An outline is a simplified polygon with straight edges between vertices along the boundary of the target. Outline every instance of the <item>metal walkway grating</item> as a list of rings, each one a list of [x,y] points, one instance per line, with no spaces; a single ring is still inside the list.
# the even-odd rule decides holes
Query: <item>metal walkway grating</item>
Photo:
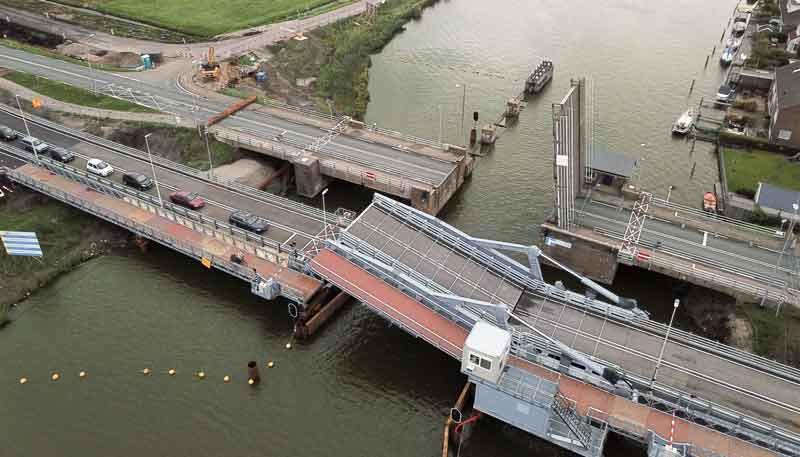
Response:
[[[405,223],[394,216],[372,205],[346,230],[351,236],[381,252],[393,260],[392,265],[401,264],[423,275],[454,295],[494,303],[504,303],[513,309],[523,291],[506,278],[498,275],[482,262],[453,248],[441,240]]]

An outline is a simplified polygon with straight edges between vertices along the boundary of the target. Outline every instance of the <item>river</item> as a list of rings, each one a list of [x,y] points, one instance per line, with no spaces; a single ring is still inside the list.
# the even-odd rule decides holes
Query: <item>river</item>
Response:
[[[457,363],[355,304],[345,309],[313,340],[285,349],[292,330],[284,302],[266,303],[252,296],[243,284],[156,246],[147,254],[127,249],[83,265],[32,296],[17,311],[18,319],[0,330],[0,456],[60,455],[107,456],[177,455],[220,456],[438,456],[444,417],[463,384]],[[592,2],[449,0],[430,8],[372,60],[368,120],[421,136],[439,138],[439,104],[446,122],[441,136],[454,143],[458,137],[462,89],[455,84],[466,84],[466,112],[479,111],[484,121],[498,114],[507,98],[519,92],[522,79],[541,55],[555,60],[555,80],[542,94],[530,100],[516,126],[502,133],[494,150],[481,159],[471,180],[441,215],[449,222],[477,236],[520,242],[534,241],[538,225],[549,213],[551,197],[551,104],[563,97],[571,76],[592,75],[596,88],[596,144],[646,160],[641,173],[642,184],[658,193],[674,184],[673,197],[690,205],[717,179],[715,159],[708,149],[699,147],[690,155],[687,143],[668,135],[672,120],[686,108],[689,83],[698,78],[693,99],[712,93],[722,77],[714,58],[704,73],[704,59],[717,41],[735,2],[601,0]],[[553,446],[534,440],[492,420],[484,420],[460,455],[567,455]],[[669,306],[674,282],[624,270],[615,288],[642,300],[662,319]],[[328,205],[362,206],[369,198],[351,195],[348,185],[332,186]],[[254,388],[246,385],[246,362],[259,360],[263,382]],[[607,448],[607,456],[629,453],[627,445],[615,440]],[[57,370],[63,377],[55,383],[48,377]],[[192,375],[200,369],[208,375],[203,381]],[[693,179],[688,176],[693,162],[698,162]],[[155,372],[148,377],[140,372],[147,366]],[[268,360],[275,360],[275,369],[262,366]],[[83,381],[76,374],[83,369],[89,374]]]

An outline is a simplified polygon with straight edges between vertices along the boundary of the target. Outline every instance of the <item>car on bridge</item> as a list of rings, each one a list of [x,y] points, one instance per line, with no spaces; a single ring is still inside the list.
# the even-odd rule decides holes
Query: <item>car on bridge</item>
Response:
[[[112,166],[105,162],[99,159],[93,158],[87,161],[86,167],[87,171],[93,174],[98,175],[103,177],[107,177],[113,174],[114,170]]]
[[[252,232],[260,234],[266,232],[269,227],[269,222],[263,218],[244,211],[236,211],[230,215],[229,222],[233,225]]]
[[[0,126],[0,138],[1,138],[5,141],[12,141],[17,139],[18,137],[17,133],[12,129],[6,126]]]
[[[48,152],[50,157],[55,160],[64,163],[70,162],[75,159],[75,155],[68,150],[60,147],[52,147]]]
[[[122,178],[123,183],[129,186],[142,191],[147,190],[153,187],[153,181],[147,176],[141,173],[135,172],[126,172]]]
[[[26,150],[33,152],[37,154],[42,154],[50,149],[50,145],[38,139],[31,136],[26,136],[21,140]]]
[[[170,194],[169,198],[174,204],[195,210],[199,210],[205,206],[205,202],[197,193],[186,191],[177,191]]]

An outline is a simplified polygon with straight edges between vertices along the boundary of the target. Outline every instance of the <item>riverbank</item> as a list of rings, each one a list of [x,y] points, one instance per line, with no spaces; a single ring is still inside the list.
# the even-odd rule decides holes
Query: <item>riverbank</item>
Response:
[[[59,202],[17,186],[14,192],[0,200],[3,230],[36,232],[43,247],[44,255],[41,262],[31,258],[22,258],[0,255],[0,271],[4,280],[0,284],[0,305],[18,303],[59,276],[84,262],[107,253],[114,247],[125,247],[130,237],[128,232]],[[153,153],[194,168],[208,170],[208,155],[204,141],[194,129],[185,128],[155,123],[93,118],[55,111],[44,110],[36,114],[54,121],[135,148],[144,150],[144,135],[151,132],[150,143]],[[215,167],[233,162],[243,156],[239,151],[223,143],[213,141],[209,144]],[[8,98],[10,94],[0,91],[0,99]]]
[[[126,247],[129,234],[125,231],[94,217],[87,217],[83,212],[28,190],[21,186],[16,186],[16,190],[0,201],[0,210],[3,214],[2,229],[12,231],[31,231],[36,232],[45,255],[39,260],[27,257],[12,257],[5,254],[0,255],[0,270],[4,279],[0,285],[0,306],[19,303],[40,288],[45,286],[62,274],[82,263],[107,252],[116,247]]]
[[[396,35],[404,30],[404,25],[409,21],[420,18],[424,8],[434,4],[439,0],[389,0],[382,5],[373,19],[361,17],[344,20],[311,32],[305,40],[293,40],[270,47],[271,58],[267,65],[268,82],[262,86],[268,96],[294,105],[308,105],[326,113],[329,109],[328,100],[334,111],[363,120],[370,97],[368,87],[371,55],[377,53]]]

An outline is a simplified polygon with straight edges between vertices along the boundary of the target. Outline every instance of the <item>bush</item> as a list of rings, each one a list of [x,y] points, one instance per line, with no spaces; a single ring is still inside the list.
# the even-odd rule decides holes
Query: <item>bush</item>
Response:
[[[733,103],[733,107],[744,111],[753,112],[757,111],[757,103],[752,100],[747,101],[736,101]]]

